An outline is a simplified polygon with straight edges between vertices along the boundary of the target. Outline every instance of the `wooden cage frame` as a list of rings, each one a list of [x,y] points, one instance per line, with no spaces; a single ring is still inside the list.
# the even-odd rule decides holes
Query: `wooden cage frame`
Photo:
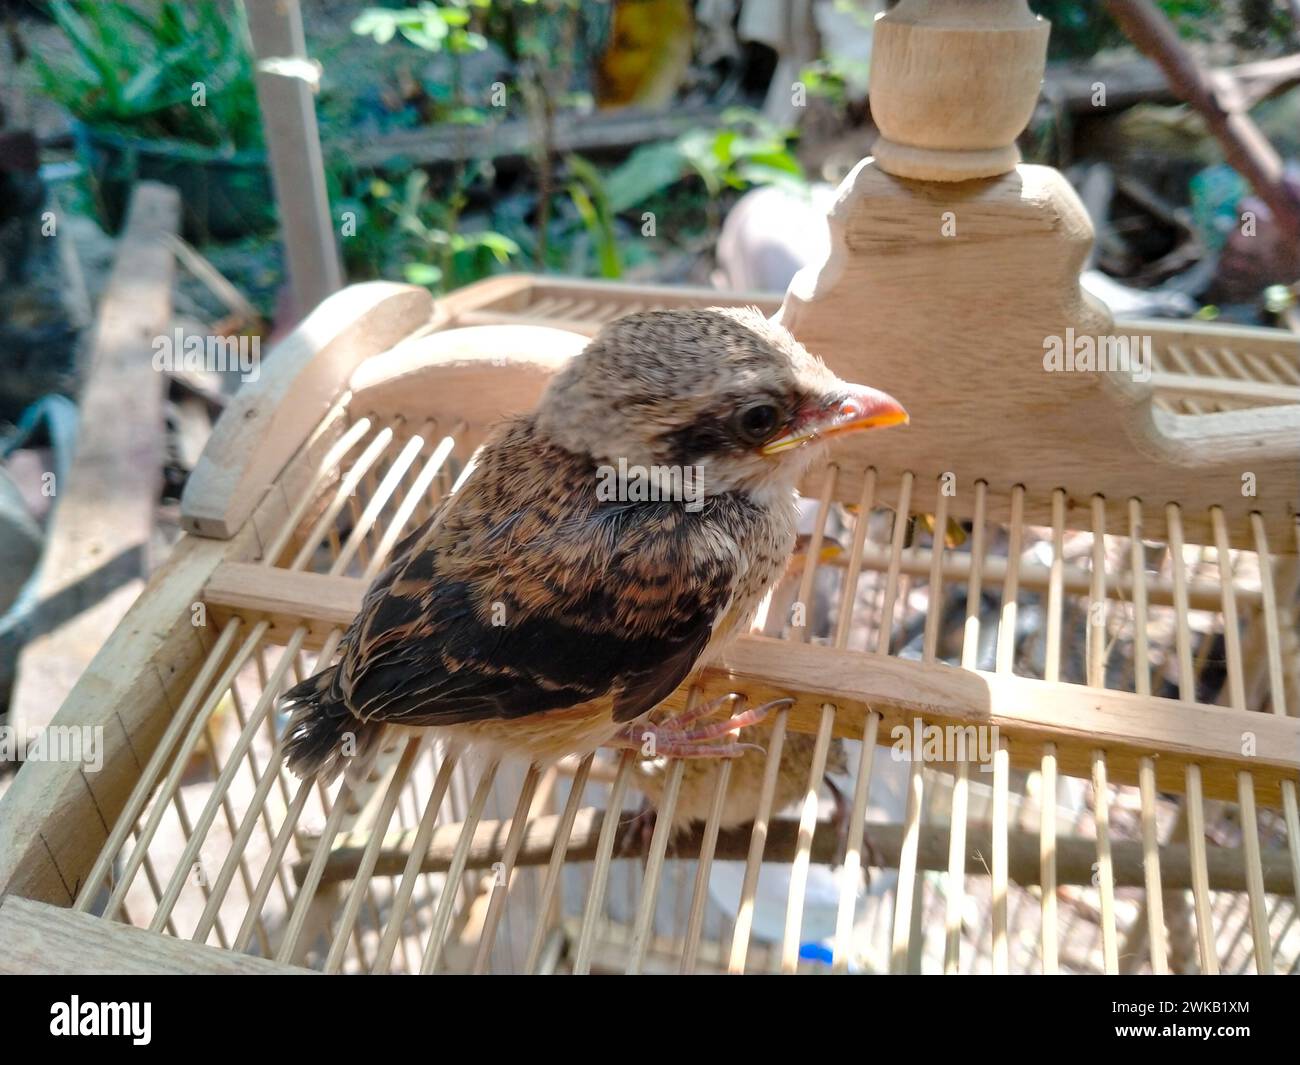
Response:
[[[888,148],[849,175],[831,214],[831,257],[774,298],[522,276],[497,277],[435,301],[422,289],[379,282],[353,286],[324,301],[273,353],[219,422],[183,500],[185,535],[59,711],[55,725],[102,729],[103,764],[29,763],[0,805],[0,965],[21,970],[359,971],[809,968],[801,936],[811,866],[835,866],[838,888],[831,968],[848,970],[863,865],[896,871],[882,965],[895,969],[1294,970],[1300,963],[1300,643],[1296,615],[1300,441],[1300,338],[1279,331],[1140,321],[1117,326],[1077,285],[1092,230],[1075,194],[1055,170],[1014,165],[995,147],[946,151],[908,142],[908,118],[881,108]],[[727,694],[795,700],[773,720],[753,829],[718,831],[723,768],[709,821],[673,846],[696,863],[688,913],[668,937],[656,921],[682,764],[669,761],[662,810],[626,920],[611,919],[607,894],[633,757],[547,767],[470,766],[405,737],[355,790],[291,782],[279,765],[275,694],[304,670],[307,651],[328,662],[367,585],[403,529],[426,512],[501,413],[530,408],[552,374],[600,325],[635,309],[756,303],[844,376],[885,387],[912,411],[912,425],[868,441],[844,440],[805,488],[816,509],[804,561],[783,601],[812,602],[822,572],[836,571],[825,631],[777,617],[674,695],[668,705]],[[867,823],[874,751],[914,723],[998,729],[986,788],[967,763],[908,763],[902,819]],[[1151,339],[1150,381],[1119,373],[1044,371],[1048,338],[1121,334]],[[843,845],[819,816],[819,789],[832,738],[861,741]],[[817,737],[798,819],[775,818],[775,773],[787,734]],[[745,870],[728,936],[704,936],[711,862],[742,858]],[[764,863],[788,869],[783,934],[763,946],[753,936],[759,873]],[[498,938],[523,869],[536,871],[530,925],[504,965]],[[1082,957],[1064,957],[1062,899],[1077,908],[1087,894],[1098,937]],[[1086,792],[1086,832],[1063,832],[1057,790],[1072,779]],[[1045,622],[1034,665],[1021,662],[1016,626],[1032,599]],[[230,837],[216,876],[190,876],[219,817]],[[565,910],[566,874],[580,865],[588,878],[577,913]],[[965,594],[955,634],[944,633],[944,588]],[[833,512],[847,521],[841,555],[823,562]],[[925,904],[943,917],[942,949],[920,931]],[[423,887],[429,927],[405,930]],[[1015,31],[1031,52],[1045,33],[1036,22]],[[319,832],[297,824],[307,805],[320,805]],[[203,806],[195,818],[183,797],[198,779]],[[987,793],[987,821],[970,820],[976,792]],[[951,24],[949,45],[988,28]],[[902,48],[905,18],[878,45]],[[180,928],[181,898],[193,900],[193,927]],[[514,813],[484,820],[490,796]],[[909,617],[916,654],[899,653]],[[277,889],[285,907],[270,921],[267,901]],[[603,803],[582,803],[599,781]]]

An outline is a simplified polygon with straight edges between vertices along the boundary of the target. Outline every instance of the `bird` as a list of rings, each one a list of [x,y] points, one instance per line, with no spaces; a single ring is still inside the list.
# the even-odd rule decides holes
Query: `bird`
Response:
[[[328,779],[371,761],[391,729],[429,729],[459,748],[546,764],[605,746],[642,748],[648,739],[657,754],[694,758],[738,757],[748,748],[730,736],[762,719],[773,705],[743,711],[723,721],[690,727],[647,716],[695,671],[708,663],[735,632],[746,631],[765,591],[785,570],[796,536],[796,485],[833,437],[907,422],[907,412],[888,392],[842,380],[780,324],[745,306],[635,312],[610,322],[552,378],[533,412],[503,419],[480,448],[453,493],[395,548],[393,560],[369,588],[332,665],[288,690],[280,701],[288,720],[283,745],[287,765],[298,777]]]

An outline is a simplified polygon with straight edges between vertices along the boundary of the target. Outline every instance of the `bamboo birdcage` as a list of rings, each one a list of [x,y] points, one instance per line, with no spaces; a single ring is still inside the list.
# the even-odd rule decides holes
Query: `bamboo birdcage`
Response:
[[[1109,316],[1077,287],[1092,230],[1075,196],[1055,170],[1016,166],[1012,140],[1029,118],[1047,33],[1018,0],[990,0],[977,9],[903,3],[878,23],[871,98],[884,143],[847,178],[831,216],[832,254],[778,301],[698,291],[507,276],[434,301],[422,290],[376,282],[330,297],[275,351],[221,420],[185,494],[184,537],[62,708],[56,723],[104,727],[104,769],[28,764],[0,809],[0,939],[40,968],[253,971],[303,965],[328,971],[714,971],[881,968],[934,971],[1294,971],[1300,963],[1300,646],[1296,617],[1300,440],[1300,339],[1277,331],[1128,322],[1118,332],[1152,337],[1156,371],[1147,385],[1110,375],[1043,371],[1045,337],[1111,333]],[[812,522],[805,550],[761,625],[671,699],[793,696],[766,736],[768,772],[752,826],[719,832],[715,820],[670,841],[679,763],[665,766],[666,795],[645,854],[624,852],[619,821],[633,810],[633,757],[601,754],[544,768],[460,760],[429,741],[403,737],[357,788],[299,783],[280,766],[275,695],[326,661],[397,539],[449,491],[493,420],[534,404],[549,375],[603,323],[636,309],[756,302],[847,378],[887,388],[913,413],[909,428],[843,441],[806,487]],[[989,766],[892,759],[895,727],[997,726]],[[817,736],[805,802],[791,814],[771,808],[776,762],[792,731]],[[852,741],[845,842],[822,815],[821,784],[830,737]],[[791,601],[821,606],[796,626],[784,612]]]

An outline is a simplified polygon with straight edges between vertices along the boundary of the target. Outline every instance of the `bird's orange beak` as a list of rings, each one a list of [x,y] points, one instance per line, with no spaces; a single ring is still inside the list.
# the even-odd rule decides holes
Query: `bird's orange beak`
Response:
[[[766,456],[776,455],[805,445],[815,440],[868,429],[909,423],[909,415],[898,401],[886,393],[866,386],[848,385],[832,403],[797,421],[787,433],[765,445],[761,452]]]

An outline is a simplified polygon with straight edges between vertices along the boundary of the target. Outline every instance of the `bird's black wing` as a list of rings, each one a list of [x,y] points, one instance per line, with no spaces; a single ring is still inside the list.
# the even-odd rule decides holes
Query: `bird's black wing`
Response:
[[[425,544],[390,569],[372,589],[350,635],[343,682],[348,705],[359,718],[412,725],[445,725],[491,719],[512,719],[609,697],[615,721],[632,721],[665,699],[690,673],[731,602],[738,577],[736,553],[697,551],[699,516],[685,513],[675,502],[621,507],[594,517],[590,552],[567,552],[560,566],[552,552],[520,549],[509,558],[510,576],[499,580],[468,576],[443,536]]]

